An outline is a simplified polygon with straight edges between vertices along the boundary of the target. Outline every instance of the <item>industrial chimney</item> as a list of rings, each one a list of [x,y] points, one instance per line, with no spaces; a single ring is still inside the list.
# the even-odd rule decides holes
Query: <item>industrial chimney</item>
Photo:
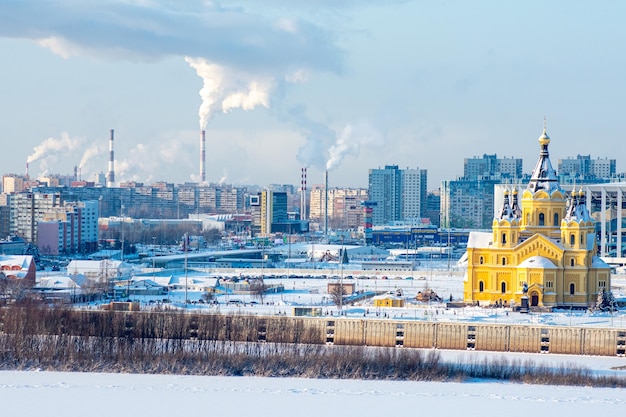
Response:
[[[109,152],[109,163],[107,177],[107,187],[114,187],[115,180],[114,167],[114,129],[110,129]]]
[[[201,130],[200,139],[200,175],[201,181],[202,183],[206,182],[205,158],[205,130]]]
[[[307,179],[307,167],[302,167],[301,170],[301,187],[300,192],[301,190],[300,200],[301,198],[300,205],[300,219],[305,221],[307,217],[306,208],[306,201]]]
[[[325,202],[324,207],[325,207],[324,214],[324,234],[327,240],[328,238],[328,186],[328,170],[326,170],[325,173],[325,181],[324,198]]]

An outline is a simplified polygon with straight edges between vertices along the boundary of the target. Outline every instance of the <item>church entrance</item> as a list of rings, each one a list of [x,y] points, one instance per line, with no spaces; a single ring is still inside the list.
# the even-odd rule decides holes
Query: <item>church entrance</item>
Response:
[[[538,306],[539,304],[539,296],[537,292],[532,292],[531,295],[531,306]]]

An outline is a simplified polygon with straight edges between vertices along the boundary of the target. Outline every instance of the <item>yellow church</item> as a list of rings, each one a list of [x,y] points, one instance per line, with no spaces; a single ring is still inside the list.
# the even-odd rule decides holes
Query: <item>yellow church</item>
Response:
[[[526,298],[531,307],[590,307],[596,304],[598,293],[603,289],[610,291],[611,267],[598,257],[594,223],[586,206],[584,193],[574,191],[568,196],[560,187],[557,175],[550,162],[548,148],[550,140],[544,125],[543,134],[539,137],[540,155],[529,182],[520,199],[517,190],[505,191],[503,207],[497,212],[492,225],[492,232],[471,232],[468,241],[466,257],[467,269],[464,284],[464,302],[472,304],[513,306],[521,304],[522,297]]]

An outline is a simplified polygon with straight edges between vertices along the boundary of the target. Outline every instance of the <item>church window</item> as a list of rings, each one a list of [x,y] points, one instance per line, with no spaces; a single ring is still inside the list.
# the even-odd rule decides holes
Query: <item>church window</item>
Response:
[[[526,215],[526,225],[530,225],[530,215],[528,212]]]
[[[558,226],[559,222],[559,217],[558,213],[555,213],[554,216],[554,226]]]
[[[479,260],[479,264],[481,264],[481,266],[484,262],[484,260],[483,256],[480,256]]]
[[[570,266],[573,266],[571,267],[575,266],[575,260],[573,257],[570,261]]]
[[[570,236],[570,244],[571,246],[575,245],[575,236],[576,235],[572,234]]]
[[[506,258],[504,257],[502,257],[502,265],[506,265]]]
[[[575,285],[574,283],[570,283],[569,289],[570,291],[570,295],[574,295],[575,293]]]
[[[605,288],[606,286],[606,281],[600,280],[602,281],[598,281],[598,284],[599,288]]]
[[[506,233],[503,233],[502,236],[502,244],[506,244]]]
[[[503,294],[506,293],[506,282],[502,282],[501,285],[501,291]]]
[[[546,288],[553,288],[553,281],[546,281],[545,284]]]
[[[539,226],[544,226],[545,224],[545,215],[542,213],[540,213],[539,216]]]
[[[481,281],[479,283],[479,292],[483,292],[484,290],[484,283],[485,282]]]
[[[581,234],[580,237],[580,243],[581,245],[584,244],[584,237],[583,239],[584,234]]]

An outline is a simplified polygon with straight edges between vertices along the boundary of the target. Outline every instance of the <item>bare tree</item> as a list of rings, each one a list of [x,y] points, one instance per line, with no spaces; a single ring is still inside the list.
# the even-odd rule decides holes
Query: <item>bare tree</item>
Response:
[[[255,298],[259,299],[262,305],[264,301],[264,296],[268,288],[264,281],[263,277],[262,277],[251,278],[249,283],[250,287],[250,292],[253,296]]]
[[[341,311],[343,304],[344,306],[345,297],[347,294],[344,284],[340,283],[332,286],[329,291],[329,295],[334,304],[338,306]]]

